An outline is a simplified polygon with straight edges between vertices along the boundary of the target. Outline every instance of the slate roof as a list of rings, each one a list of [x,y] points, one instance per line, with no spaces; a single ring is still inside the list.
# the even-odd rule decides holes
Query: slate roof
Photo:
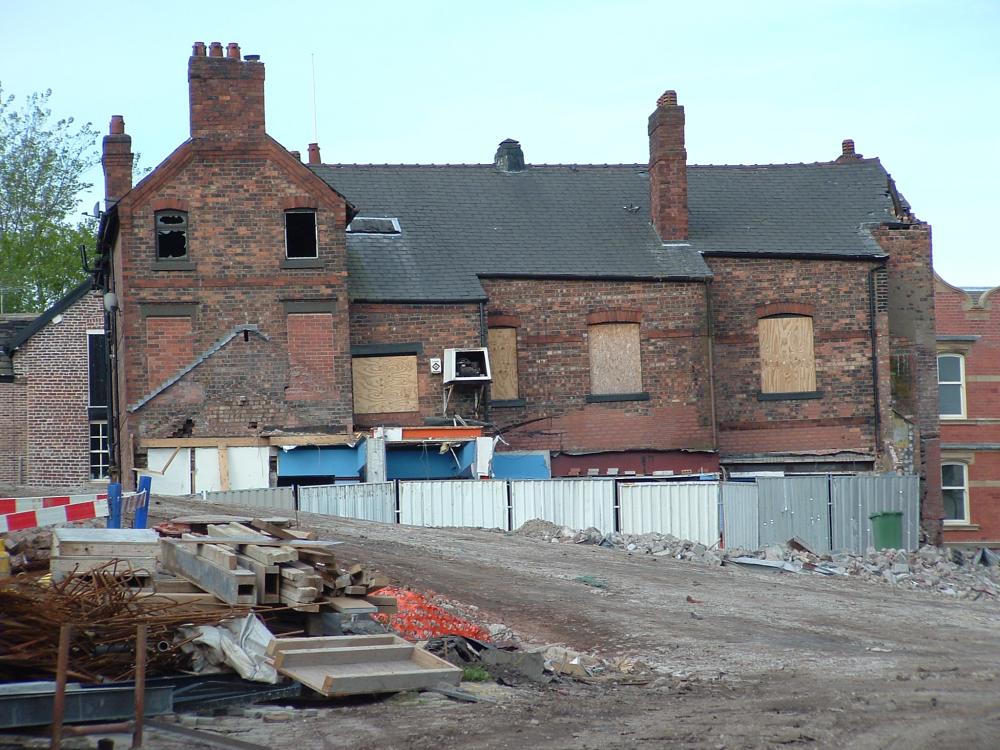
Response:
[[[716,254],[841,257],[877,257],[884,254],[863,226],[895,220],[889,177],[876,158],[839,165],[834,163],[738,166],[688,166],[690,238],[687,244],[661,243],[649,221],[649,193],[647,165],[533,165],[520,172],[501,172],[492,165],[315,165],[310,169],[357,207],[359,217],[398,217],[400,235],[347,234],[350,294],[355,301],[472,301],[485,299],[480,276],[673,280],[707,278],[712,275],[702,256]]]

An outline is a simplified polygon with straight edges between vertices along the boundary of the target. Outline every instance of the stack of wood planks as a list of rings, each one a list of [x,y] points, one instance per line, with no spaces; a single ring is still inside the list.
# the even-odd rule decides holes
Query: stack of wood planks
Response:
[[[268,521],[254,519],[248,524],[234,522],[205,525],[205,534],[184,533],[180,539],[162,539],[160,559],[165,569],[182,577],[230,604],[257,604],[283,606],[299,611],[316,613],[325,610],[348,614],[395,613],[395,598],[381,597],[374,592],[390,583],[387,578],[372,574],[361,565],[340,566],[333,552],[334,543],[305,538],[313,535],[280,527]]]
[[[117,573],[132,572],[134,579],[146,585],[156,571],[159,548],[159,537],[154,531],[145,529],[111,529],[67,527],[53,529],[50,566],[53,581],[58,582],[70,575],[85,575],[96,569],[111,568]]]

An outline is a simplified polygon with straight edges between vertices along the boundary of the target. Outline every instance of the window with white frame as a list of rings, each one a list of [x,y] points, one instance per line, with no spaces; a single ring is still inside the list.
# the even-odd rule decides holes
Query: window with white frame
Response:
[[[964,358],[961,354],[949,353],[942,353],[937,356],[939,397],[939,415],[943,418],[964,418],[966,414],[966,408]]]
[[[101,420],[90,421],[90,477],[94,480],[107,479],[110,460],[108,433],[108,422]]]
[[[968,466],[964,463],[943,463],[941,468],[942,476],[942,491],[944,510],[944,522],[954,524],[970,524],[970,519],[968,499]]]

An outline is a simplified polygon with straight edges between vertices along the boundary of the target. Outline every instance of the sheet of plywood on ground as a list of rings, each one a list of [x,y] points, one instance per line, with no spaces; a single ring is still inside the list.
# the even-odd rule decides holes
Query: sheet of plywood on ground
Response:
[[[513,400],[518,398],[517,345],[517,328],[490,328],[488,334],[488,346],[492,378],[490,395],[493,400]]]
[[[588,326],[591,378],[591,394],[599,394],[639,393],[643,390],[642,381],[639,325],[630,323],[614,323]]]
[[[189,579],[205,591],[212,593],[230,604],[254,604],[257,600],[255,574],[251,571],[241,569],[227,570],[199,556],[176,541],[164,539],[161,543],[161,561],[165,568]]]
[[[418,411],[417,369],[416,357],[412,355],[404,356],[366,357],[353,358],[352,363],[354,398],[354,411],[359,414],[374,413],[413,412]]]
[[[816,390],[815,367],[812,318],[807,316],[780,316],[760,319],[758,325],[761,366],[761,390],[765,393],[781,393],[812,392]]]

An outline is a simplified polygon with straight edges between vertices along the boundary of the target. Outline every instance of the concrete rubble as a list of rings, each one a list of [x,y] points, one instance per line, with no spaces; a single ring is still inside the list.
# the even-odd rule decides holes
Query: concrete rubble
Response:
[[[614,532],[605,534],[594,528],[579,530],[538,519],[523,524],[515,533],[553,543],[586,544],[624,550],[630,554],[642,554],[691,561],[714,566],[742,562],[750,566],[755,561],[774,562],[768,568],[777,571],[805,573],[828,576],[849,576],[870,582],[938,592],[951,597],[971,600],[1000,598],[1000,557],[988,550],[967,550],[926,545],[915,551],[869,548],[864,555],[837,550],[823,554],[814,554],[796,540],[755,550],[710,548],[701,543],[680,539],[670,534],[648,533],[639,535]]]

